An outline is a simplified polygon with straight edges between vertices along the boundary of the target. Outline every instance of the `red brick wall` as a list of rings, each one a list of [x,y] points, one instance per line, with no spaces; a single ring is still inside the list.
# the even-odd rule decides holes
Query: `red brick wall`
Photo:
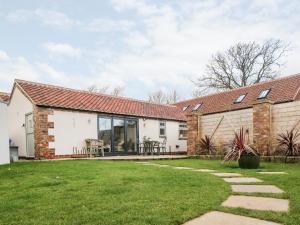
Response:
[[[49,135],[48,131],[49,127],[50,129],[55,127],[53,122],[48,122],[48,117],[49,115],[53,115],[53,111],[52,109],[36,106],[35,106],[33,111],[34,123],[34,130],[35,152],[35,158],[38,159],[51,159],[55,158],[55,149],[51,148],[49,148],[49,142],[53,142],[55,141],[55,137],[53,135]]]
[[[190,155],[194,155],[196,154],[196,150],[199,142],[199,138],[201,137],[199,123],[200,119],[200,115],[195,113],[192,113],[187,115],[187,125],[188,129],[187,138],[187,154]]]
[[[253,105],[253,142],[254,146],[260,153],[260,154],[265,156],[270,155],[271,139],[271,110],[272,102],[271,102],[267,100],[258,100],[260,101],[256,101]]]

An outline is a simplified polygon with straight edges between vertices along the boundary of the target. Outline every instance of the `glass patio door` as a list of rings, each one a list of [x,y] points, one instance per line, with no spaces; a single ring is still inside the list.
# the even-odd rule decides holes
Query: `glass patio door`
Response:
[[[121,152],[125,152],[126,148],[125,137],[125,119],[113,118],[113,127],[114,151],[116,153]]]
[[[137,138],[138,140],[137,133],[137,120],[126,120],[127,130],[127,136],[126,134],[127,140],[127,152],[130,153],[136,153],[137,151]]]
[[[104,151],[106,155],[113,154],[111,155],[134,154],[138,152],[138,120],[133,118],[120,117],[116,117],[107,115],[99,115],[98,120],[98,138],[104,142]]]

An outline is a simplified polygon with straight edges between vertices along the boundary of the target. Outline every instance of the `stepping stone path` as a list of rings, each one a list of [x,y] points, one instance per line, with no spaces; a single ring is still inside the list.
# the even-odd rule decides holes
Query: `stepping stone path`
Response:
[[[186,167],[174,167],[174,169],[183,170],[192,170],[194,168]]]
[[[157,164],[146,162],[136,162],[145,165],[149,165],[163,167],[167,167],[176,169],[181,170],[188,170],[198,172],[207,172],[219,177],[223,177],[223,181],[230,183],[237,183],[230,186],[233,192],[250,193],[283,193],[284,191],[273,185],[266,185],[242,184],[245,183],[262,183],[263,181],[259,179],[252,177],[242,177],[242,175],[237,173],[219,173],[214,170],[208,169],[195,169],[188,167],[175,167],[167,165]],[[253,210],[259,210],[279,212],[288,212],[289,206],[289,200],[265,197],[247,196],[238,195],[238,196],[233,195],[221,204],[225,207],[237,208],[241,208]],[[281,224],[259,219],[227,213],[215,211],[211,211],[197,218],[187,222],[182,225],[283,225]],[[283,172],[267,172],[263,171],[257,173],[264,174],[288,174]]]
[[[226,182],[231,183],[259,183],[263,181],[261,180],[256,178],[248,177],[240,177],[238,178],[223,178]]]
[[[284,172],[257,172],[260,174],[274,175],[284,175],[288,173]]]
[[[200,217],[197,218],[188,222],[184,223],[184,225],[280,225],[280,224],[257,219],[249,217],[241,216],[228,213],[220,212],[216,211],[212,211],[205,214]]]
[[[235,173],[211,173],[214,175],[220,177],[239,177],[243,175],[236,173]]]
[[[235,192],[253,193],[283,193],[284,191],[273,185],[231,185],[232,191]]]
[[[262,197],[246,196],[230,196],[226,201],[222,203],[222,206],[237,208],[239,207],[241,208],[259,210],[273,211],[280,212],[287,212],[289,207],[289,201],[284,199],[279,199]]]
[[[215,172],[215,170],[207,169],[194,169],[191,171],[200,172],[209,172],[207,173]]]

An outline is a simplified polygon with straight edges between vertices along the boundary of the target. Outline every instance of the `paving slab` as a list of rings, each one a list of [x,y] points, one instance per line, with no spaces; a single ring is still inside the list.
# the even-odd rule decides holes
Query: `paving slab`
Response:
[[[194,168],[186,167],[173,167],[174,169],[183,170],[192,170]]]
[[[170,165],[159,164],[155,164],[156,166],[161,167],[170,167]]]
[[[238,177],[234,178],[223,178],[224,180],[225,181],[229,183],[259,183],[264,181],[261,180],[256,178],[248,177]]]
[[[208,169],[195,169],[191,171],[200,172],[206,172],[211,173],[212,172],[216,172],[216,170]]]
[[[241,174],[237,173],[211,173],[214,175],[220,177],[238,177],[243,176]]]
[[[256,210],[268,211],[283,212],[287,212],[289,208],[289,201],[285,199],[268,198],[264,197],[244,196],[237,196],[231,195],[227,200],[222,203],[222,206],[229,207],[238,208],[242,208]]]
[[[281,225],[281,224],[249,217],[241,216],[233,214],[215,211],[213,211],[205,214],[193,220],[187,222],[182,225]]]
[[[283,193],[284,191],[277,187],[273,185],[232,185],[231,187],[233,192],[237,192],[254,193]]]
[[[284,175],[288,173],[284,172],[257,172],[260,174],[274,175]]]

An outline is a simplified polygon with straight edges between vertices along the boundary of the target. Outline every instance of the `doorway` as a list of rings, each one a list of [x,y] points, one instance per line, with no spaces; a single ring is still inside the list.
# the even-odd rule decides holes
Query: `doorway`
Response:
[[[34,133],[33,118],[33,114],[31,113],[29,113],[25,115],[25,124],[26,142],[26,149],[27,157],[33,158],[35,157],[34,142]]]
[[[138,118],[133,118],[121,117],[105,115],[98,115],[98,138],[104,141],[104,150],[106,155],[119,155],[138,154]]]

